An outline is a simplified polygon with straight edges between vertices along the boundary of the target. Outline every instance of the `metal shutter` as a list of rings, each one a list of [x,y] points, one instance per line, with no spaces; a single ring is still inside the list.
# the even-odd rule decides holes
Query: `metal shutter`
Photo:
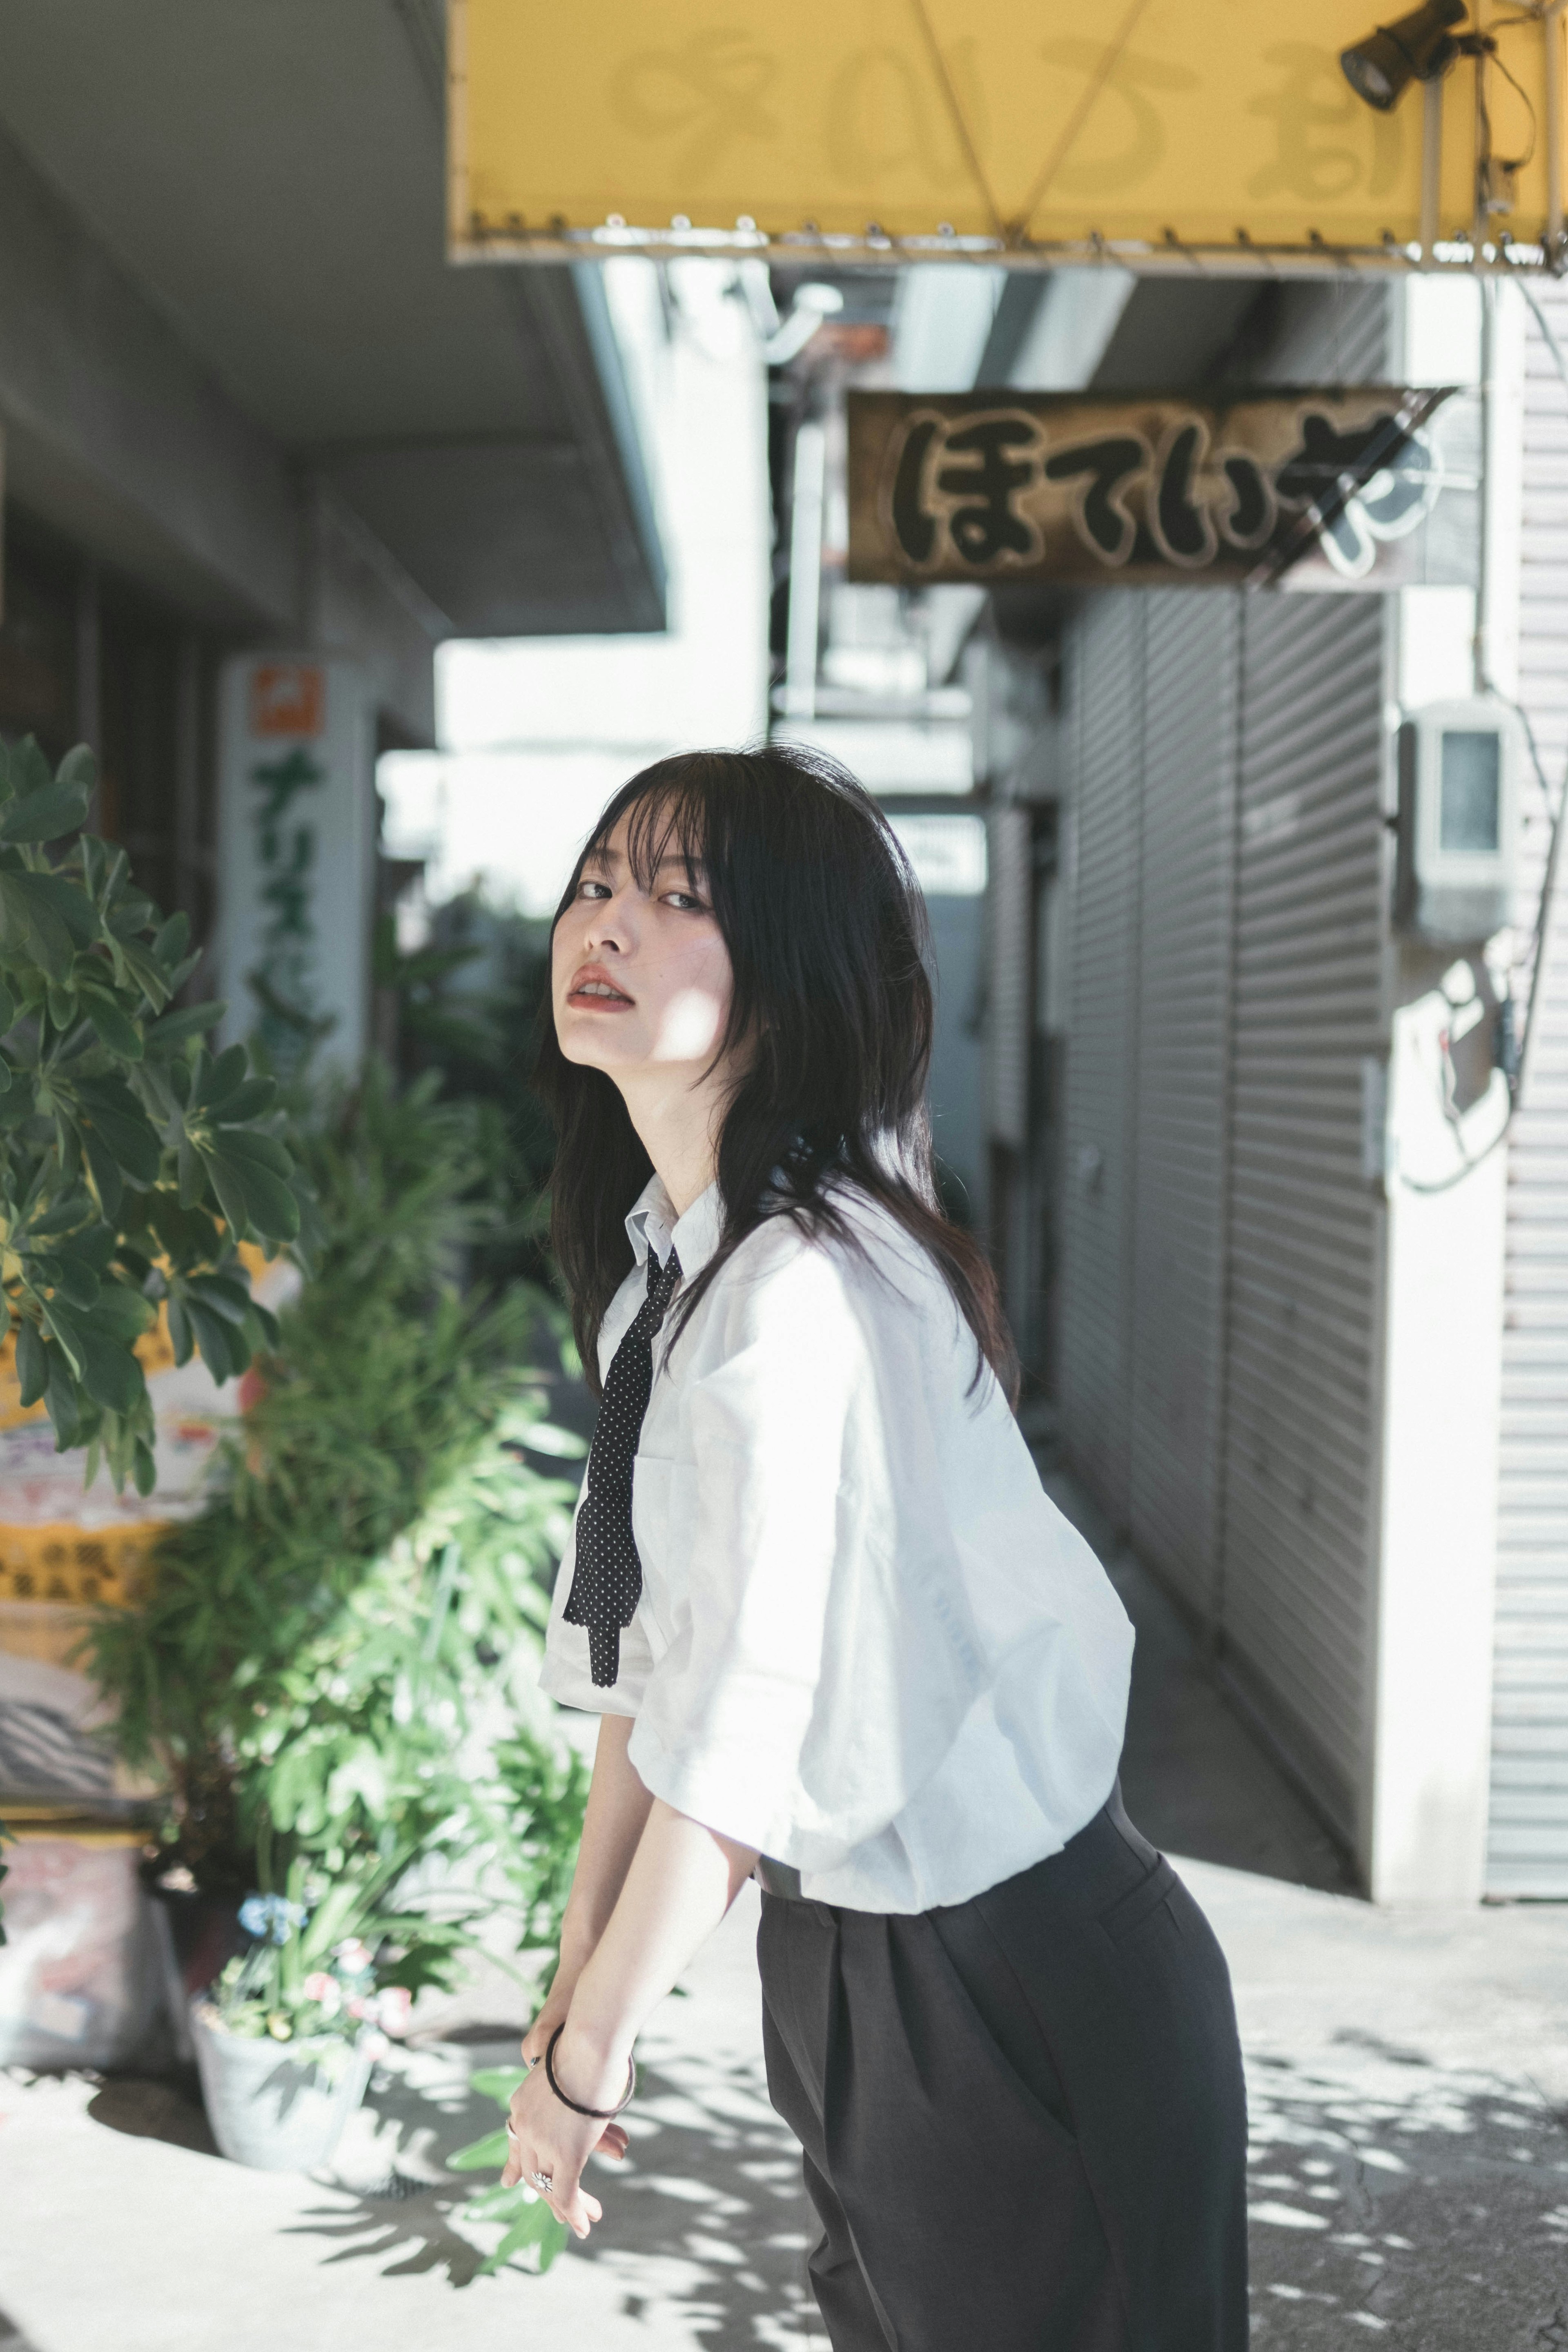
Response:
[[[991,813],[988,839],[989,948],[987,1040],[988,1051],[988,1129],[993,1139],[1021,1150],[1027,1135],[1029,1059],[1032,1002],[1031,973],[1032,876],[1028,807],[1005,804]]]
[[[1364,1789],[1372,1666],[1381,1213],[1362,1171],[1362,1058],[1380,1054],[1384,838],[1379,797],[1384,749],[1384,599],[1259,595],[1245,604],[1232,1081],[1232,1150],[1221,1625],[1244,1687],[1262,1697],[1273,1730],[1347,1840],[1356,1834],[1357,1790]]]
[[[1142,756],[1142,886],[1136,1180],[1133,1227],[1130,1531],[1136,1549],[1206,1622],[1213,1614],[1217,1543],[1228,1027],[1237,760],[1237,680],[1241,603],[1236,595],[1176,592],[1147,598]]]
[[[1568,875],[1562,866],[1527,1086],[1510,1142],[1489,1889],[1500,1895],[1568,1896]],[[1559,790],[1568,763],[1568,399],[1535,320],[1530,319],[1527,347],[1521,591],[1521,698],[1531,714],[1549,782]],[[1531,782],[1522,865],[1522,901],[1533,907],[1546,849],[1546,825]],[[1568,340],[1568,290],[1544,281],[1535,289],[1560,341]]]
[[[1066,1447],[1080,1476],[1119,1525],[1126,1525],[1131,1422],[1132,1171],[1136,1122],[1142,667],[1145,604],[1136,592],[1100,592],[1077,615],[1070,629],[1068,727],[1074,869],[1070,995],[1066,1082],[1066,1172],[1061,1217],[1061,1417]]]

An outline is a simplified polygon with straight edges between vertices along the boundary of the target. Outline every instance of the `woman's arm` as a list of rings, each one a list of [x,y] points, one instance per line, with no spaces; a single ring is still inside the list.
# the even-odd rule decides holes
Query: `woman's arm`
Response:
[[[573,1993],[609,1921],[646,1825],[653,1799],[628,1761],[627,1747],[636,1718],[606,1714],[601,1719],[581,1843],[563,1919],[560,1959],[551,1990],[522,2043],[522,2054],[531,2064],[541,2059],[552,2032],[565,2020]]]
[[[604,2110],[617,2105],[624,2095],[631,2048],[643,2021],[723,1916],[756,1861],[756,1853],[689,1819],[660,1801],[649,1801],[645,1826],[609,1919],[576,1980],[552,2062],[557,2080],[572,2100]],[[552,2176],[548,2202],[580,2238],[603,2210],[579,2185],[583,2166],[596,2145],[618,2156],[626,2147],[625,2133],[578,2115],[555,2097],[540,2065],[511,2099],[512,2150],[502,2180],[509,2184],[540,2172]],[[543,2016],[523,2046],[530,2055]]]

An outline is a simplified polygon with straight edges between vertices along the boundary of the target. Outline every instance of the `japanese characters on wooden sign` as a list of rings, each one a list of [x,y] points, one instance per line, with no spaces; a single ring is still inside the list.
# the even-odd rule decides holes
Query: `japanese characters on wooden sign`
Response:
[[[1121,398],[998,392],[933,397],[884,393],[849,393],[849,579],[860,582],[1180,585],[1289,584],[1375,588],[1473,577],[1472,532],[1430,533],[1447,480],[1443,442],[1433,423],[1448,392],[1376,387],[1274,390],[1217,404],[1184,396]],[[1473,484],[1464,477],[1454,487],[1473,504]]]
[[[364,683],[350,663],[268,656],[239,657],[226,666],[223,690],[217,954],[221,989],[230,1006],[226,1036],[258,1036],[276,1066],[292,1070],[312,1053],[342,1066],[356,1062],[364,1045],[367,1011],[373,803]]]

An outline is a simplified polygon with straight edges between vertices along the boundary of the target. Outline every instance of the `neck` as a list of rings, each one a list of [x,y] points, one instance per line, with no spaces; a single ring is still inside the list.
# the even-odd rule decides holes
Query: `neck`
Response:
[[[658,1072],[615,1074],[633,1125],[679,1216],[683,1214],[714,1181],[717,1166],[717,1146],[730,1088],[719,1073],[695,1083]]]

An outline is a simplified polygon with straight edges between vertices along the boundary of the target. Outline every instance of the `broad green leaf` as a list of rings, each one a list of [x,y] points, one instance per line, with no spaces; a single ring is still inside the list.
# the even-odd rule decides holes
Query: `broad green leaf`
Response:
[[[113,1000],[93,992],[83,992],[81,1002],[88,1019],[100,1041],[109,1051],[125,1060],[141,1061],[144,1051],[142,1035]]]
[[[250,1314],[253,1322],[258,1328],[259,1343],[273,1350],[278,1349],[281,1343],[280,1328],[277,1317],[268,1308],[257,1301],[252,1301]]]
[[[224,1125],[245,1123],[263,1116],[272,1108],[277,1099],[278,1088],[275,1081],[266,1077],[254,1077],[247,1080],[223,1103],[219,1115]]]
[[[132,1476],[138,1494],[144,1498],[152,1495],[156,1486],[156,1465],[154,1454],[145,1440],[139,1436],[134,1440],[132,1464]]]
[[[144,1034],[148,1055],[162,1058],[191,1037],[216,1026],[226,1014],[226,1003],[221,1001],[182,1008],[163,1015],[149,1026]]]
[[[0,980],[0,1036],[4,1036],[15,1024],[18,1012],[16,1002],[4,982]]]
[[[58,1342],[72,1373],[79,1379],[82,1379],[85,1356],[84,1343],[76,1319],[59,1299],[47,1299],[39,1301],[41,1314],[50,1336]]]
[[[123,1199],[123,1181],[112,1154],[94,1129],[87,1128],[82,1134],[83,1149],[104,1216],[112,1223],[118,1221]]]
[[[521,2183],[505,2189],[498,2183],[495,2187],[470,2193],[462,2209],[466,2219],[491,2221],[520,2219],[531,2202],[538,2202],[533,2191],[525,2192]]]
[[[100,1287],[89,1316],[90,1326],[103,1336],[129,1347],[156,1321],[156,1309],[139,1291],[121,1282],[111,1280]]]
[[[503,2107],[509,2106],[510,2099],[518,2088],[529,2079],[529,2069],[519,2068],[487,2068],[475,2071],[469,2077],[469,2087],[481,2095],[492,2097]]]
[[[186,955],[189,939],[189,921],[184,912],[179,911],[167,919],[156,931],[153,943],[153,951],[160,962],[168,967],[177,965]]]
[[[236,1368],[233,1360],[231,1343],[236,1335],[230,1327],[195,1300],[188,1298],[184,1302],[186,1317],[201,1355],[216,1381],[220,1386],[230,1378]]]
[[[195,1346],[194,1335],[184,1307],[178,1297],[171,1297],[168,1303],[168,1325],[176,1364],[182,1367],[190,1360]]]
[[[62,919],[37,887],[42,877],[0,870],[0,953],[36,963],[47,976],[59,982],[68,979],[75,953],[72,939]]]
[[[12,1072],[10,1065],[4,1057],[0,1055],[0,1096],[9,1092],[12,1081]]]
[[[29,873],[24,877],[36,898],[49,907],[56,914],[79,948],[90,948],[100,937],[99,914],[79,882],[63,874]]]
[[[205,1185],[206,1170],[203,1158],[182,1126],[179,1134],[177,1148],[179,1198],[182,1208],[189,1209],[200,1202]]]
[[[508,2149],[508,2137],[503,2127],[450,2154],[446,2160],[447,2169],[460,2171],[489,2169],[505,2164]]]
[[[48,1384],[48,1366],[47,1347],[36,1325],[26,1317],[19,1326],[16,1336],[16,1365],[21,1405],[26,1408],[37,1403],[44,1395]]]
[[[98,782],[98,763],[96,756],[90,746],[82,741],[66,752],[58,771],[57,781],[60,786],[79,790],[89,797]]]
[[[48,1277],[69,1306],[84,1309],[91,1307],[99,1298],[100,1285],[93,1270],[74,1257],[63,1255],[48,1260]]]
[[[74,786],[52,784],[46,789],[9,802],[0,812],[0,840],[16,844],[40,844],[52,841],[80,827],[87,814],[89,793]]]
[[[150,1185],[157,1181],[163,1150],[156,1133],[143,1113],[133,1118],[114,1110],[94,1106],[87,1113],[89,1123],[125,1175],[138,1185]]]
[[[243,1282],[218,1276],[195,1276],[188,1278],[185,1288],[192,1298],[232,1324],[242,1325],[252,1309],[248,1289]]]
[[[539,2233],[539,2273],[543,2276],[567,2245],[570,2234],[568,2228],[551,2213],[546,2227]]]
[[[264,1239],[293,1240],[300,1229],[300,1210],[293,1194],[270,1171],[239,1161],[225,1150],[204,1153],[204,1160],[224,1215],[238,1239],[253,1233]]]
[[[142,990],[155,1012],[161,1012],[171,993],[168,978],[163,968],[146,949],[134,940],[122,938],[121,943],[124,961],[133,981]]]
[[[204,1074],[195,1098],[205,1108],[216,1111],[220,1117],[228,1117],[227,1112],[221,1108],[249,1076],[248,1055],[243,1045],[236,1044],[225,1050]]]
[[[293,1175],[295,1164],[291,1155],[273,1136],[252,1129],[234,1129],[225,1126],[219,1129],[215,1148],[226,1156],[255,1166],[283,1181]]]
[[[71,1369],[63,1349],[52,1348],[48,1350],[49,1376],[45,1400],[49,1419],[56,1433],[56,1451],[64,1451],[79,1443],[81,1433],[80,1412],[77,1401]]]
[[[84,1324],[78,1327],[82,1352],[81,1382],[90,1398],[96,1402],[120,1413],[130,1413],[145,1391],[145,1382],[140,1363],[126,1347]]]
[[[29,734],[12,750],[12,780],[17,797],[24,797],[52,786],[55,780],[47,761],[33,736]]]

